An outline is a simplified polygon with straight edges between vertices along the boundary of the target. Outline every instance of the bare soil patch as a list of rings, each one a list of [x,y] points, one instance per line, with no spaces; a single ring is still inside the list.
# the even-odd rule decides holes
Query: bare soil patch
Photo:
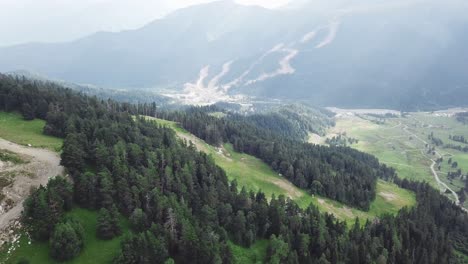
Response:
[[[63,175],[64,170],[60,163],[60,158],[58,153],[47,150],[23,146],[16,144],[0,138],[0,149],[4,149],[16,154],[21,157],[21,159],[27,162],[17,164],[10,162],[2,162],[0,169],[0,176],[3,183],[0,189],[0,197],[2,197],[0,204],[0,245],[5,241],[10,240],[12,232],[9,231],[15,226],[23,208],[23,203],[32,188],[42,185],[46,185],[49,179],[58,175]]]
[[[285,190],[288,195],[291,199],[295,199],[300,197],[302,194],[297,187],[296,187],[289,182],[283,179],[271,179],[270,181],[274,184]]]
[[[392,201],[397,199],[397,197],[394,193],[384,192],[379,192],[378,194],[384,198],[385,199],[389,201]]]

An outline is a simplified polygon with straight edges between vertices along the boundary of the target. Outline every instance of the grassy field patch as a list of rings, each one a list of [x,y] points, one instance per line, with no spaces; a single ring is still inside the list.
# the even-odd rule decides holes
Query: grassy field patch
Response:
[[[250,264],[263,263],[266,257],[266,253],[269,242],[268,240],[258,240],[249,248],[245,248],[241,246],[235,244],[231,242],[228,242],[229,247],[233,255],[234,263],[241,264]]]
[[[0,263],[16,263],[22,259],[28,259],[32,264],[53,263],[78,263],[83,264],[106,263],[112,263],[112,260],[117,253],[120,247],[120,243],[122,236],[109,240],[99,240],[96,236],[97,212],[79,208],[76,208],[66,214],[77,218],[82,224],[85,231],[84,248],[78,257],[70,261],[62,262],[57,262],[50,258],[49,253],[49,246],[48,242],[35,242],[29,243],[29,239],[23,234],[19,241],[19,245],[15,251],[14,250],[6,261],[6,256],[5,252],[0,255]],[[124,233],[128,230],[128,222],[122,218],[121,221],[121,226]]]
[[[46,148],[55,151],[60,151],[63,143],[63,140],[59,138],[42,134],[45,124],[45,120],[36,119],[31,121],[27,121],[18,113],[12,113],[0,112],[0,138],[22,145],[29,145],[40,148]]]

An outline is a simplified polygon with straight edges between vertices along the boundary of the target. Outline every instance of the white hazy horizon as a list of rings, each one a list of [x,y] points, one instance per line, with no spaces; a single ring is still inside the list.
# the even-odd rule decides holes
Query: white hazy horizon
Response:
[[[217,1],[215,0],[78,0],[0,0],[0,46],[7,46],[31,42],[58,42],[69,41],[100,31],[120,31],[138,28],[150,22],[178,9],[194,5]],[[235,0],[238,4],[251,5],[258,5],[267,8],[276,8],[287,4],[292,0]]]

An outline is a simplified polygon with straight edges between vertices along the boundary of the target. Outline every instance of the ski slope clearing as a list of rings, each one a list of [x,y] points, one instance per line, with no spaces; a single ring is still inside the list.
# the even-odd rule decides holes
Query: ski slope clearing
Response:
[[[180,127],[177,123],[165,120],[149,117],[146,118],[153,120],[158,124],[172,128],[176,133],[178,137],[187,142],[192,142],[197,149],[211,155],[214,160],[219,166],[225,170],[229,179],[237,181],[239,188],[245,187],[248,190],[256,191],[261,190],[269,197],[272,195],[285,195],[298,203],[298,205],[304,208],[312,204],[316,205],[321,210],[325,212],[331,213],[341,220],[345,220],[349,224],[353,224],[356,217],[364,221],[367,219],[371,220],[383,213],[390,213],[395,214],[404,206],[413,207],[416,203],[414,194],[395,185],[384,181],[378,181],[377,190],[377,196],[375,200],[371,205],[371,209],[367,212],[352,208],[327,198],[309,194],[308,192],[297,187],[284,178],[280,176],[275,172],[266,164],[260,160],[252,156],[242,153],[237,153],[229,143],[219,147],[212,146]]]

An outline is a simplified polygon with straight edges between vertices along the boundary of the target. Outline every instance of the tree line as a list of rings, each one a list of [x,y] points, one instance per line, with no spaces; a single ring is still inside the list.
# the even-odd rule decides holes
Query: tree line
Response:
[[[468,125],[468,112],[460,112],[455,115],[455,117],[457,121],[462,123],[466,125],[467,123]]]
[[[450,139],[457,142],[468,144],[468,140],[462,135],[449,135],[449,139]]]

